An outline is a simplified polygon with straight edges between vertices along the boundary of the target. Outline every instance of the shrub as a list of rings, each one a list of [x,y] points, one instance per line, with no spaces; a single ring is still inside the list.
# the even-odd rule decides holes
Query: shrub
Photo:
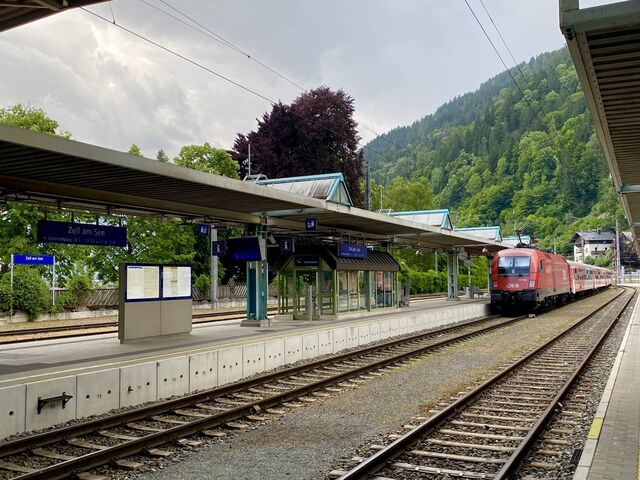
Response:
[[[194,285],[201,293],[207,297],[210,290],[211,285],[210,276],[205,274],[200,274],[195,280]]]
[[[70,278],[69,278],[66,284],[66,289],[68,293],[70,293],[73,304],[75,307],[82,305],[86,298],[89,292],[92,287],[92,282],[90,278],[86,276],[82,275],[76,275]]]
[[[0,308],[8,313],[11,308],[11,301],[13,296],[13,310],[26,312],[30,320],[34,320],[39,314],[45,312],[49,306],[50,302],[50,293],[49,288],[40,275],[37,269],[21,266],[17,266],[14,271],[13,293],[11,287],[10,273],[6,273],[0,281]]]

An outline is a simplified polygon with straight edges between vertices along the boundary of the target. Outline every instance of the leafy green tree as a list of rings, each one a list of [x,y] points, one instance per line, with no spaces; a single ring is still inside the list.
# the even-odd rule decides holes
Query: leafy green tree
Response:
[[[384,198],[384,208],[390,208],[397,211],[428,210],[434,208],[434,201],[430,186],[426,178],[422,177],[411,180],[401,177],[396,177],[388,184],[383,193]]]
[[[239,165],[226,151],[212,146],[208,143],[201,145],[190,145],[182,147],[178,155],[173,161],[178,165],[218,175],[221,175],[233,178],[239,179]]]
[[[160,149],[157,154],[156,157],[157,160],[163,163],[169,163],[170,160],[168,156],[164,151],[163,149]]]

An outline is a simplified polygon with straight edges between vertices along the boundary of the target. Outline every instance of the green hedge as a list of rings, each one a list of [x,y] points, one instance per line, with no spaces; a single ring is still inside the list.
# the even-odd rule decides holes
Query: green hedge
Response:
[[[411,285],[411,294],[447,292],[447,276],[446,272],[436,272],[432,270],[423,271],[419,271],[412,269],[407,269],[402,272],[400,277],[401,285],[405,278],[409,278]],[[487,279],[485,275],[472,274],[471,279],[471,285],[486,289]],[[466,273],[460,273],[458,279],[458,284],[460,289],[464,288],[468,282],[468,277]]]
[[[13,312],[22,311],[27,313],[30,320],[35,319],[38,315],[47,311],[50,305],[50,291],[48,286],[42,279],[37,269],[21,266],[17,266],[14,271],[13,293],[11,287],[10,273],[5,273],[0,281],[0,309],[6,312],[11,311],[11,300],[13,295]]]

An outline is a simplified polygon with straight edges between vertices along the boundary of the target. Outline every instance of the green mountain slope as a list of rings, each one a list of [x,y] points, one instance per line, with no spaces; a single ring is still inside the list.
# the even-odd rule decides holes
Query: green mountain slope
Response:
[[[501,225],[506,235],[523,226],[538,238],[542,247],[550,247],[555,237],[564,253],[570,252],[569,239],[575,231],[587,228],[609,228],[615,224],[615,218],[625,221],[617,201],[576,73],[567,50],[562,49],[540,55],[522,66],[527,81],[516,70],[512,71],[525,95],[526,102],[506,71],[483,83],[477,91],[460,96],[443,105],[433,114],[406,126],[393,129],[384,136],[398,147],[378,137],[368,144],[380,154],[365,150],[374,179],[386,185],[398,176],[413,180],[423,177],[428,181],[438,207],[451,209],[457,214],[457,226]]]

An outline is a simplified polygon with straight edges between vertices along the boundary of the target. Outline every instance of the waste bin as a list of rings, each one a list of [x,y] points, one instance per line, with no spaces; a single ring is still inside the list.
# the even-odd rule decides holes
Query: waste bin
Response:
[[[472,287],[465,287],[465,297],[469,299],[473,298],[473,291]]]

